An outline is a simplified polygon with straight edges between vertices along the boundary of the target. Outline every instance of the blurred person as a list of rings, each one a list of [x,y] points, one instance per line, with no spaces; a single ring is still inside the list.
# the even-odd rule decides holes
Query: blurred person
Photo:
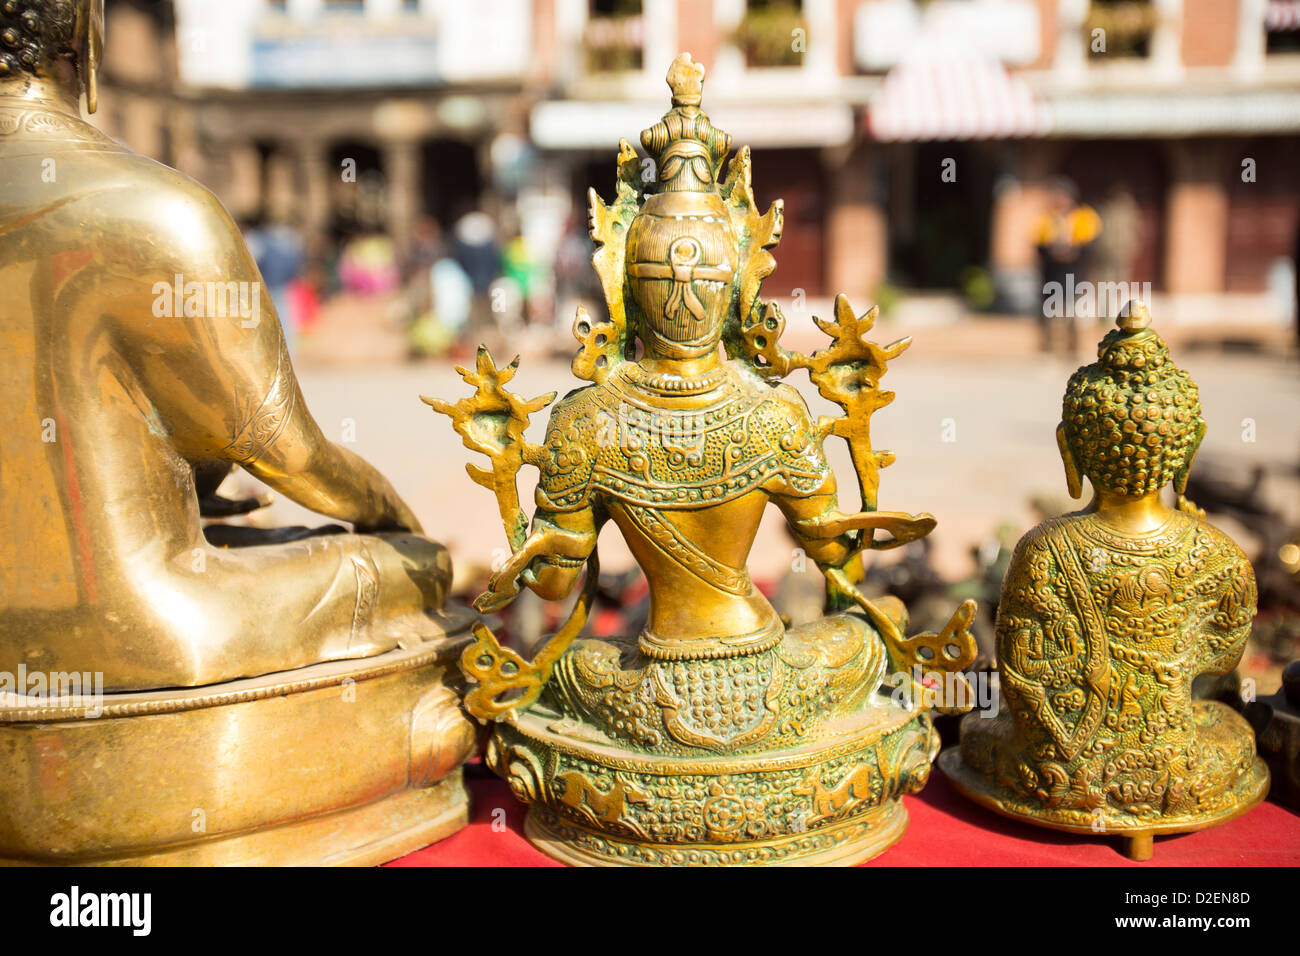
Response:
[[[471,313],[471,326],[476,329],[492,323],[491,286],[500,274],[501,256],[496,237],[496,227],[491,217],[479,210],[473,210],[460,217],[454,225],[451,247],[452,255],[470,280],[474,295]]]
[[[1111,186],[1099,210],[1102,228],[1095,245],[1095,281],[1133,282],[1133,266],[1138,248],[1141,223],[1139,206],[1131,191],[1123,183]],[[1098,315],[1100,322],[1109,323],[1109,317]]]
[[[266,223],[258,219],[245,232],[244,237],[281,320],[287,345],[291,356],[295,355],[300,324],[295,298],[291,293],[291,287],[303,268],[305,257],[304,245],[296,230],[285,222]]]
[[[1077,202],[1074,183],[1065,177],[1055,177],[1049,185],[1048,207],[1034,223],[1034,238],[1040,274],[1042,299],[1038,317],[1040,328],[1040,349],[1046,353],[1055,350],[1058,329],[1063,327],[1066,348],[1072,356],[1077,350],[1077,328],[1073,296],[1064,297],[1064,307],[1058,310],[1056,303],[1061,302],[1061,290],[1073,289],[1086,273],[1088,253],[1102,231],[1101,217],[1091,206]]]
[[[469,323],[474,297],[473,286],[468,276],[455,259],[445,256],[434,262],[427,272],[430,305],[414,321],[408,331],[412,354],[416,356],[439,356],[453,350],[463,337]]]
[[[515,281],[522,299],[524,316],[530,324],[538,324],[553,319],[554,309],[553,305],[554,287],[550,270],[540,257],[534,254],[533,246],[524,235],[520,234],[511,239],[504,248],[502,258],[502,276]]]
[[[402,288],[403,308],[410,321],[407,327],[408,335],[412,337],[413,352],[419,353],[424,350],[414,343],[417,329],[433,316],[433,296],[431,278],[432,265],[443,255],[443,245],[441,229],[435,219],[427,215],[420,215],[413,224],[409,248],[402,270]]]
[[[394,291],[400,284],[400,274],[395,247],[391,239],[381,234],[368,234],[354,237],[346,243],[341,253],[339,264],[339,277],[345,291],[364,296],[375,296]]]
[[[418,217],[412,229],[411,244],[409,256],[409,273],[418,279],[427,278],[428,271],[436,261],[447,253],[442,229],[437,220],[427,214]]]
[[[321,296],[326,284],[326,277],[324,268],[319,261],[311,261],[297,278],[290,285],[289,293],[300,332],[307,336],[318,326],[321,316]]]
[[[455,338],[459,338],[465,331],[470,321],[474,295],[474,288],[471,279],[455,259],[444,256],[432,265],[430,273],[433,309],[440,322]]]
[[[526,301],[529,298],[534,281],[535,266],[531,260],[525,239],[522,235],[516,235],[507,241],[502,251],[501,270],[504,276],[511,279],[518,285],[520,293]]]
[[[553,268],[554,272],[557,297],[564,300],[575,299],[580,301],[599,300],[601,295],[597,274],[591,265],[591,258],[595,249],[587,230],[585,211],[574,209],[567,218],[563,235],[558,247]]]

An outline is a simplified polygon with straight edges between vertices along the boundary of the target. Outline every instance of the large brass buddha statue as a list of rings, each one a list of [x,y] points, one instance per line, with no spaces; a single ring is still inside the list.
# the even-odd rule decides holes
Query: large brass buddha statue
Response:
[[[0,707],[1,857],[17,861],[313,862],[377,860],[436,838],[463,822],[466,804],[457,769],[474,737],[444,679],[445,664],[468,635],[469,614],[445,608],[450,569],[445,549],[424,539],[410,509],[371,465],[325,438],[303,401],[274,308],[236,226],[214,197],[192,180],[121,146],[80,119],[80,94],[94,110],[103,0],[0,0],[0,396],[8,422],[0,450],[0,670],[80,693],[30,694],[31,680],[19,680]],[[244,547],[214,547],[200,525],[218,480],[237,465],[307,508],[355,525],[358,533],[243,532]],[[80,687],[51,675],[86,675]]]
[[[503,389],[515,366],[499,369],[483,349],[474,370],[460,370],[476,393],[456,403],[425,399],[453,419],[467,446],[490,457],[491,470],[471,466],[470,474],[498,495],[513,553],[476,604],[482,612],[501,608],[526,587],[547,599],[564,599],[587,576],[572,618],[530,661],[502,646],[484,625],[463,658],[470,712],[495,724],[487,760],[531,806],[526,832],[543,851],[573,864],[849,863],[876,855],[900,837],[907,820],[899,797],[924,785],[938,744],[920,683],[957,672],[975,656],[968,626],[974,602],[961,607],[943,633],[904,638],[907,613],[897,600],[870,601],[857,591],[862,552],[920,538],[935,526],[932,516],[875,511],[877,473],[893,456],[870,448],[870,414],[893,399],[877,383],[908,340],[883,348],[865,340],[876,315],[856,316],[841,296],[834,321],[819,323],[833,341],[811,357],[781,349],[782,316],[758,297],[781,229],[781,206],[759,215],[751,192],[749,152],[742,148],[718,181],[731,141],[700,109],[703,68],[682,53],[669,71],[673,109],[641,137],[658,175],[643,177],[643,162],[625,141],[620,148],[618,198],[609,206],[591,193],[592,232],[609,318],[578,313],[574,372],[591,384],[562,398],[552,410],[544,446],[525,441],[527,418],[554,398],[524,400]],[[767,505],[781,509],[799,546],[828,576],[828,616],[803,627],[787,627],[746,573],[747,556]],[[641,634],[613,640],[578,640],[597,583],[597,533],[612,520],[650,582],[650,618]],[[842,513],[822,442],[831,434],[848,439],[862,491],[863,510]],[[780,378],[804,367],[823,396],[841,405],[844,417],[814,419],[799,394]],[[518,502],[514,476],[525,462],[542,472],[531,527]]]
[[[960,746],[944,752],[940,765],[961,791],[994,810],[1039,825],[1080,833],[1120,834],[1135,860],[1151,856],[1154,836],[1199,829],[1240,815],[1265,797],[1270,780],[1248,723],[1225,703],[1192,699],[1192,680],[1201,673],[1229,673],[1242,655],[1256,609],[1256,586],[1250,562],[1234,542],[1181,497],[1205,428],[1196,385],[1172,360],[1144,305],[1130,303],[1098,348],[1098,361],[1077,370],[1067,386],[1057,440],[1072,497],[1080,497],[1085,476],[1095,493],[1086,510],[1045,521],[1021,538],[1004,581],[997,622],[997,650],[1003,708],[992,720],[973,713],[963,719]],[[1160,497],[1171,482],[1180,497],[1175,509]]]

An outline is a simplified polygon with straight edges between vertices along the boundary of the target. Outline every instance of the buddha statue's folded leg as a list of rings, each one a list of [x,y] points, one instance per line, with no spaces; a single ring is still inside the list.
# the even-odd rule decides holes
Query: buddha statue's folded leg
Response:
[[[782,662],[797,673],[811,696],[820,697],[819,704],[828,716],[853,709],[882,685],[889,670],[889,658],[883,639],[860,612],[846,612],[825,617],[801,626],[788,629],[776,650]]]
[[[644,744],[658,744],[672,734],[671,719],[666,723],[662,709],[672,710],[681,688],[703,680],[718,687],[733,686],[760,714],[768,705],[761,699],[774,693],[791,699],[788,711],[799,716],[808,730],[820,720],[829,720],[859,708],[870,695],[881,689],[890,664],[883,640],[866,618],[855,611],[831,616],[786,631],[779,645],[768,650],[729,658],[663,661],[642,655],[634,639],[577,641],[558,663],[543,696],[543,703],[565,716],[584,721],[615,737],[631,737]]]
[[[1256,762],[1255,732],[1243,716],[1223,702],[1211,700],[1192,701],[1194,745],[1189,749],[1189,759],[1197,764],[1197,771],[1207,788],[1217,790],[1227,789],[1235,784],[1242,775],[1248,773]]]
[[[369,535],[331,535],[282,544],[230,549],[200,547],[181,553],[159,566],[135,572],[132,587],[155,640],[138,642],[126,674],[111,660],[105,662],[106,685],[131,687],[196,686],[305,666],[319,661],[366,657],[442,635],[437,611],[444,606],[452,572],[445,548],[414,534],[388,533]]]

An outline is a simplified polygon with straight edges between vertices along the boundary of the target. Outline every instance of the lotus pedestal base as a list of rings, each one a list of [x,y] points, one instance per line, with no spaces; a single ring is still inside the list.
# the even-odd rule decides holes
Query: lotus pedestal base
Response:
[[[11,697],[0,711],[0,786],[0,863],[23,865],[373,865],[390,860],[448,835],[467,822],[467,802],[459,768],[475,746],[476,728],[462,713],[454,686],[455,662],[466,640],[456,636],[365,659],[336,662],[195,689],[105,695],[103,699],[52,702]]]
[[[516,796],[530,804],[525,833],[532,844],[551,857],[573,865],[853,865],[878,855],[903,836],[907,820],[901,794],[916,792],[924,785],[939,744],[929,715],[893,706],[869,707],[835,733],[821,737],[813,744],[766,752],[683,757],[651,754],[618,747],[578,722],[535,708],[497,726],[488,748],[488,764],[509,781]]]

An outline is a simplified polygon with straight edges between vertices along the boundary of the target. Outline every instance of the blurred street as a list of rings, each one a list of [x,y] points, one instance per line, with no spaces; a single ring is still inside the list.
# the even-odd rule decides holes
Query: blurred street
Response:
[[[1070,509],[1053,435],[1067,378],[1088,356],[1081,347],[1077,362],[1036,353],[1033,324],[1023,320],[969,319],[948,326],[908,328],[885,320],[876,327],[882,343],[913,333],[915,344],[892,365],[883,383],[898,395],[872,422],[876,447],[896,451],[899,461],[882,473],[880,502],[884,509],[934,513],[940,524],[932,536],[936,569],[949,578],[972,573],[971,549],[1007,522],[1019,533],[1036,522],[1033,499]],[[429,534],[449,544],[459,573],[466,575],[504,553],[505,542],[493,496],[470,480],[461,466],[472,459],[444,417],[434,414],[418,400],[421,393],[455,400],[468,390],[449,363],[438,361],[397,365],[300,363],[299,376],[308,402],[326,434],[336,440],[355,433],[353,448],[383,470],[416,511]],[[1300,476],[1294,467],[1300,444],[1300,383],[1294,358],[1283,357],[1285,346],[1261,333],[1255,350],[1222,350],[1214,327],[1164,330],[1178,360],[1198,382],[1209,431],[1198,462],[1199,470],[1223,465],[1244,477],[1255,463],[1268,468],[1264,492],[1270,504],[1300,523]],[[555,390],[562,394],[579,385],[563,357],[525,356],[512,387],[528,397]],[[790,571],[791,543],[774,508],[766,519],[750,560],[755,579],[778,579]],[[846,506],[855,502],[856,490],[843,442],[828,441]],[[602,566],[613,571],[631,564],[621,538],[611,528],[601,539]],[[810,320],[791,317],[787,343],[807,350],[819,344]],[[280,499],[267,517],[277,522],[321,523],[319,519]],[[832,412],[800,372],[791,378],[817,415]],[[535,471],[521,471],[521,500],[529,503]],[[536,415],[528,438],[542,441],[546,412]],[[1229,522],[1210,515],[1249,547],[1249,537]],[[382,334],[355,337],[362,355],[367,341],[380,348]],[[1243,420],[1254,419],[1254,441],[1243,441]],[[1101,332],[1080,334],[1094,349]],[[496,358],[504,363],[514,354],[499,350]]]
[[[452,554],[462,598],[484,586],[486,570],[508,553],[495,500],[463,471],[471,457],[448,422],[418,401],[421,394],[455,400],[469,391],[455,372],[486,341],[499,363],[524,358],[513,388],[527,397],[580,386],[569,370],[575,304],[600,317],[607,307],[590,260],[588,188],[613,199],[619,138],[631,142],[666,109],[665,69],[685,49],[706,69],[703,96],[714,123],[751,151],[754,197],[761,209],[783,201],[783,233],[761,295],[786,315],[785,347],[809,353],[827,342],[811,321],[844,292],[859,312],[879,304],[878,343],[915,336],[882,382],[898,396],[872,420],[874,445],[899,457],[881,476],[881,509],[934,513],[939,526],[926,542],[878,556],[884,570],[864,585],[947,615],[956,597],[975,596],[990,610],[1016,538],[1047,515],[1073,510],[1053,436],[1066,383],[1128,299],[1142,298],[1178,363],[1198,381],[1208,430],[1188,492],[1255,560],[1262,607],[1244,669],[1258,675],[1300,651],[1300,379],[1296,376],[1300,299],[1300,3],[1295,0],[733,0],[498,0],[470,7],[445,0],[109,0],[100,129],[209,187],[236,220],[274,304],[308,403],[326,435],[373,461]],[[750,571],[783,611],[820,613],[816,568],[800,574],[779,514],[771,511],[752,550]],[[630,611],[639,600],[623,540],[611,528],[600,540],[611,605]],[[326,520],[281,499],[250,522],[322,525]],[[845,446],[828,441],[846,511],[859,504]],[[832,413],[800,372],[793,379],[816,415]],[[539,600],[523,633],[546,630]],[[523,471],[520,497],[529,508],[534,472]],[[642,182],[660,174],[642,147]],[[531,440],[543,440],[545,412],[532,422]]]

